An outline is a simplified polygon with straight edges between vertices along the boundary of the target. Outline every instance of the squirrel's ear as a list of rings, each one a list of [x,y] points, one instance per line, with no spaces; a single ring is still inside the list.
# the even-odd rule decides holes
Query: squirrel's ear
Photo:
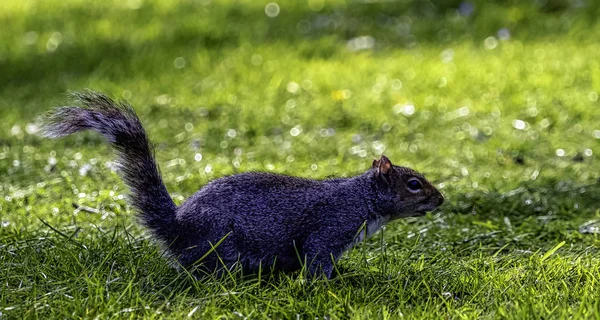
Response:
[[[374,159],[372,164],[372,168],[378,168],[379,166],[379,160],[375,159]]]
[[[390,160],[384,155],[382,155],[380,159],[381,160],[374,160],[373,165],[373,167],[377,167],[378,171],[378,173],[383,174],[387,174],[390,170],[392,168],[392,164]]]

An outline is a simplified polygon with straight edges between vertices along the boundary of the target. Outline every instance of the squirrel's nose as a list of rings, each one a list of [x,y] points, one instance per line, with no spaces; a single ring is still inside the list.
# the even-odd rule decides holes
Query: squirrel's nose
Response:
[[[444,203],[445,199],[443,195],[440,193],[439,192],[438,200],[436,205],[439,207],[440,206]]]

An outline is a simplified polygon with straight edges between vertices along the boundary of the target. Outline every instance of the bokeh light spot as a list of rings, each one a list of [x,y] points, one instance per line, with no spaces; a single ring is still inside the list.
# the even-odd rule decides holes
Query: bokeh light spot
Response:
[[[273,18],[277,17],[278,16],[280,12],[280,8],[278,4],[273,2],[269,2],[265,7],[265,13],[268,17]]]

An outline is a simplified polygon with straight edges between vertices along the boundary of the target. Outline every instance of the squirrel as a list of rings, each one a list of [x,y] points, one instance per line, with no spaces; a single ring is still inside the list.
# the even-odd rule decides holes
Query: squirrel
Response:
[[[247,172],[219,178],[210,182],[178,206],[173,202],[162,180],[148,136],[133,108],[125,102],[115,101],[101,93],[87,91],[72,94],[77,106],[57,107],[41,117],[41,132],[44,137],[56,138],[87,130],[99,132],[112,146],[118,157],[117,164],[118,172],[130,190],[129,201],[143,224],[158,241],[166,246],[168,254],[177,259],[181,266],[205,272],[220,272],[240,264],[245,273],[268,269],[285,272],[297,271],[305,266],[311,275],[331,277],[335,263],[346,250],[379,230],[384,224],[399,218],[422,215],[439,207],[444,201],[444,197],[424,176],[409,168],[393,165],[384,154],[365,172],[354,177],[317,180],[263,172]]]

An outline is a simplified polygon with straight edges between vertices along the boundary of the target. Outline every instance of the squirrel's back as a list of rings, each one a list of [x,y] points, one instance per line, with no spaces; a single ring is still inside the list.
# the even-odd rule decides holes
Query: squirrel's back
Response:
[[[292,270],[300,268],[304,256],[314,248],[307,244],[309,237],[320,230],[327,229],[329,234],[347,238],[346,242],[350,243],[362,224],[369,219],[370,210],[367,199],[375,197],[371,192],[365,175],[345,179],[325,180],[314,180],[277,174],[258,172],[250,172],[220,178],[210,182],[189,198],[178,208],[177,215],[182,234],[191,235],[181,238],[186,239],[176,251],[181,252],[180,261],[185,264],[191,263],[201,253],[213,249],[207,238],[214,244],[217,240],[224,239],[215,250],[223,261],[233,262],[239,260],[245,270],[256,271],[258,267],[268,268],[276,265],[277,269]]]

